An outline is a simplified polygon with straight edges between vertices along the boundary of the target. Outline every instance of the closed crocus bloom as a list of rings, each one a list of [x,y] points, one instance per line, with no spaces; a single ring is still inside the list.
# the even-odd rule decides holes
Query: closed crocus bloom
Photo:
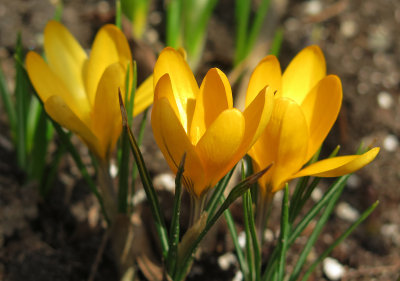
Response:
[[[46,111],[57,123],[74,132],[83,140],[98,158],[107,162],[109,155],[121,133],[122,127],[120,110],[118,100],[118,88],[124,93],[127,68],[132,60],[130,49],[127,40],[121,31],[115,25],[105,25],[100,29],[95,38],[89,57],[77,41],[63,25],[55,21],[50,21],[47,25],[44,32],[44,49],[47,62],[39,55],[32,51],[27,54],[26,61],[26,68],[33,85],[44,105]],[[151,104],[153,98],[151,88],[150,91],[141,91],[135,98],[134,116]]]
[[[166,48],[161,53],[156,63],[154,71],[154,85],[155,89],[154,102],[151,121],[155,139],[172,171],[176,173],[182,157],[186,153],[183,181],[186,188],[195,198],[200,198],[209,188],[214,186],[246,153],[255,142],[269,121],[273,106],[273,92],[265,87],[261,89],[243,112],[233,107],[231,88],[226,76],[218,69],[214,68],[208,71],[199,89],[195,79],[187,63],[179,52],[171,48]]]
[[[275,97],[275,104],[271,118],[265,130],[249,152],[254,164],[256,172],[273,162],[272,168],[258,181],[264,193],[270,194],[282,189],[285,183],[291,179],[304,176],[335,177],[354,172],[371,162],[379,152],[379,148],[374,148],[361,155],[355,155],[336,157],[319,161],[304,168],[303,167],[319,149],[338,116],[342,101],[342,86],[339,78],[334,75],[326,75],[325,59],[319,47],[315,46],[309,46],[301,51],[291,62],[282,76],[278,60],[273,56],[268,56],[261,61],[255,69],[250,81],[246,103],[252,103],[255,93],[267,85],[276,92]]]

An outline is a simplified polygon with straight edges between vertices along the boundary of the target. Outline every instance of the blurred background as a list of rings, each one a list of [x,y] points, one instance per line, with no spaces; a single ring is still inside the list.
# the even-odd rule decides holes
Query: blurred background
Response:
[[[318,44],[326,56],[328,73],[339,75],[343,84],[344,100],[340,115],[324,146],[323,153],[328,154],[337,144],[341,145],[341,154],[353,154],[362,141],[366,146],[381,146],[381,151],[376,160],[351,177],[340,202],[311,255],[317,256],[370,205],[378,199],[380,204],[373,214],[347,239],[330,254],[345,270],[341,280],[396,280],[400,273],[400,109],[400,0],[313,0],[307,1],[273,0],[250,55],[240,64],[235,63],[235,18],[234,1],[220,0],[216,4],[208,24],[203,53],[195,64],[199,82],[210,67],[218,67],[225,72],[234,84],[237,102],[240,103],[244,85],[249,72],[261,58],[268,54],[276,29],[282,29],[282,39],[279,58],[283,70],[297,52],[308,45]],[[9,120],[0,102],[0,280],[87,280],[103,231],[100,222],[97,202],[86,187],[75,165],[67,155],[62,159],[51,189],[45,199],[38,195],[34,182],[27,183],[25,174],[18,166],[10,134]],[[5,76],[8,89],[13,93],[15,86],[15,62],[14,57],[17,33],[21,31],[23,51],[42,50],[44,26],[54,16],[59,2],[53,0],[0,0],[0,66]],[[134,58],[138,63],[138,78],[140,82],[150,74],[158,53],[166,44],[166,1],[150,1],[146,26],[140,38],[134,38],[131,24],[125,17],[122,22],[123,29],[131,44]],[[115,23],[115,1],[64,1],[61,21],[85,48],[89,48],[97,31],[104,23]],[[223,224],[216,227],[215,242],[209,244],[192,271],[189,280],[231,280],[238,269],[236,262],[221,265],[221,256],[234,252]],[[153,140],[151,130],[148,125],[142,153],[158,188],[165,190],[172,176]],[[106,253],[101,262],[97,280],[113,280],[116,272],[111,256]],[[331,280],[323,265],[309,280]],[[325,190],[323,182],[312,195],[317,200]],[[253,1],[251,16],[256,13],[259,1]],[[271,219],[279,222],[279,213]],[[88,155],[83,146],[82,155]],[[271,228],[272,236],[277,229]]]

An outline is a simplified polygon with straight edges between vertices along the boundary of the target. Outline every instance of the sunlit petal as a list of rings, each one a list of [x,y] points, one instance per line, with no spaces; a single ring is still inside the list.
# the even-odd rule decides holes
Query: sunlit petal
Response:
[[[351,173],[362,168],[374,160],[378,153],[380,149],[377,147],[372,149],[361,155],[353,155],[336,157],[322,160],[308,166],[291,177],[294,178],[305,176],[330,177],[336,177]]]
[[[187,63],[179,52],[171,48],[165,48],[159,56],[154,69],[154,86],[157,85],[158,80],[165,74],[169,74],[179,113],[179,117],[186,132],[188,131],[188,127],[187,120],[193,116],[195,106],[195,102],[199,89],[196,81]]]
[[[310,139],[308,148],[307,159],[310,159],[320,147],[328,134],[337,118],[341,107],[342,97],[342,89],[340,80],[337,76],[331,75],[322,79],[311,91],[307,96],[301,105],[301,107],[309,125]]]
[[[289,97],[296,101],[300,105],[310,90],[326,75],[326,63],[321,49],[317,46],[313,45],[305,48],[292,60],[286,70],[284,71],[282,79],[282,91],[283,97]]]
[[[211,179],[210,185],[212,186],[216,184],[216,182],[236,164],[236,162],[232,162],[234,157],[242,142],[245,128],[245,121],[241,112],[236,109],[227,109],[220,114],[207,130],[196,146],[196,150],[203,161],[205,168],[207,178]]]
[[[222,73],[217,67],[209,70],[202,83],[198,97],[197,97],[195,109],[191,125],[190,134],[191,140],[193,144],[196,144],[203,135],[207,128],[214,122],[221,112],[232,107],[233,105],[231,88],[228,80],[224,73]]]
[[[125,68],[119,63],[115,63],[107,67],[101,78],[98,86],[92,113],[93,130],[98,138],[101,141],[103,150],[101,155],[105,156],[109,155],[109,150],[113,148],[122,130],[122,121],[118,97],[118,89],[122,91],[122,96],[125,96],[125,90],[124,86],[125,82]]]
[[[264,176],[263,181],[270,183],[271,193],[279,190],[292,174],[298,171],[304,163],[307,152],[308,136],[309,136],[307,123],[303,113],[299,105],[290,99],[280,98],[276,100],[271,118],[265,130],[259,139],[248,154],[258,163],[259,168],[263,168],[271,163],[275,163],[272,167]],[[265,185],[263,188],[267,188]]]
[[[87,55],[80,45],[67,29],[61,24],[61,23],[51,20],[46,26],[44,33],[44,48],[47,60],[50,67],[54,72],[65,84],[72,95],[76,96],[76,100],[82,100],[87,98],[85,91],[83,72],[84,67],[87,62]]]
[[[50,97],[54,95],[59,95],[68,106],[84,123],[89,124],[89,120],[90,110],[88,100],[84,96],[82,100],[80,97],[72,94],[67,87],[63,80],[51,69],[42,58],[41,56],[34,52],[30,51],[26,57],[26,68],[30,79],[36,91],[41,99],[45,102]]]
[[[86,79],[86,90],[91,104],[94,104],[96,90],[101,77],[107,67],[114,63],[119,62],[126,68],[132,60],[129,45],[123,33],[114,25],[109,24],[102,27],[97,34],[94,41],[85,73]],[[131,75],[132,71],[130,71]]]
[[[192,192],[194,192],[194,183],[199,182],[197,183],[203,182],[204,172],[201,161],[194,149],[194,147],[187,136],[185,131],[166,98],[161,98],[153,104],[151,121],[155,140],[159,147],[172,171],[176,173],[180,162],[185,152],[186,154],[185,171],[184,176],[185,186]]]
[[[279,62],[275,56],[269,55],[259,62],[251,76],[250,79],[246,95],[246,107],[255,99],[262,89],[268,86],[270,90],[278,95],[281,93],[281,89],[282,77],[281,70]]]
[[[274,100],[274,94],[272,88],[268,87],[262,90],[258,95],[245,109],[243,113],[245,120],[245,134],[244,141],[242,144],[241,149],[244,153],[254,144],[261,134],[265,129],[270,119],[273,110]]]
[[[153,83],[153,75],[150,75],[136,90],[134,99],[134,107],[133,116],[135,116],[142,112],[153,103],[154,98]]]
[[[45,109],[51,118],[62,126],[79,135],[86,144],[96,155],[101,157],[101,151],[99,142],[97,138],[81,119],[73,112],[63,100],[60,96],[50,96],[44,103]]]

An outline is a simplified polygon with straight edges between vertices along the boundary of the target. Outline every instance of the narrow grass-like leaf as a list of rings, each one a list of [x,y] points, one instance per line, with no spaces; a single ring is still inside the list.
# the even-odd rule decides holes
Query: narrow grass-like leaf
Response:
[[[30,83],[22,64],[19,62],[23,61],[22,41],[20,32],[18,33],[16,45],[15,61],[16,76],[15,81],[16,113],[16,120],[17,130],[16,137],[17,145],[16,147],[18,163],[22,169],[27,170],[27,162],[26,139],[26,128],[27,116],[29,105],[30,97]]]
[[[251,1],[245,0],[236,0],[235,3],[236,28],[235,54],[234,65],[238,65],[244,58],[246,49],[246,43],[248,35],[247,35],[249,20],[251,4]]]
[[[167,4],[167,22],[166,29],[167,27],[166,34],[166,45],[175,48],[181,47],[180,44],[182,28],[183,28],[182,23],[182,15],[181,17],[182,9],[182,1],[184,0],[170,0]]]
[[[115,5],[116,11],[115,20],[115,24],[120,30],[121,28],[121,19],[122,15],[121,6],[121,0],[116,0],[115,4],[116,6]]]
[[[175,192],[173,208],[173,212],[171,224],[170,228],[169,247],[168,256],[166,261],[167,265],[167,271],[170,277],[175,275],[178,255],[178,249],[180,230],[180,214],[182,191],[182,186],[181,182],[184,170],[186,154],[184,154],[181,161],[176,175],[175,182]]]
[[[280,249],[278,273],[278,280],[284,280],[285,269],[286,259],[286,254],[288,247],[288,239],[290,231],[289,216],[289,195],[288,184],[286,184],[286,186],[284,190],[284,194],[282,202],[281,224],[280,245]]]
[[[250,220],[251,220],[251,215],[249,209],[249,199],[248,195],[249,191],[248,189],[243,195],[242,197],[243,213],[244,227],[246,239],[245,250],[246,248],[246,257],[248,268],[248,276],[246,276],[247,281],[248,280],[256,280],[256,271],[257,273],[256,266],[254,249],[252,249],[252,240]],[[242,180],[242,182],[245,178],[245,171],[243,161],[241,162],[242,166],[241,172]]]
[[[342,191],[349,176],[348,174],[337,179],[336,181],[320,200],[313,206],[296,226],[293,231],[291,231],[288,242],[288,248],[292,245],[296,239],[304,230],[312,220],[320,211],[320,210],[330,202],[335,194]],[[272,280],[272,275],[276,270],[279,247],[275,247],[275,248],[270,256],[265,272],[264,272],[262,280],[266,281],[268,280]]]
[[[277,57],[279,57],[280,52],[283,40],[283,37],[284,31],[282,27],[280,27],[276,29],[275,32],[272,42],[271,47],[269,53],[276,56]]]
[[[218,202],[220,202],[220,198],[223,194],[233,174],[235,167],[230,171],[230,172],[221,179],[215,187],[213,192],[209,200],[205,209],[209,215],[209,218],[212,217],[218,205]]]
[[[269,8],[270,2],[270,0],[261,0],[261,2],[259,6],[256,11],[255,17],[250,30],[247,40],[245,55],[246,56],[251,52],[253,48],[257,38],[258,37],[265,18]]]
[[[54,14],[53,19],[59,22],[60,22],[62,18],[63,8],[63,2],[62,0],[58,0],[56,4],[56,8]]]
[[[224,212],[236,199],[244,194],[250,187],[254,183],[266,172],[270,169],[271,165],[268,166],[268,167],[253,175],[249,177],[245,180],[240,183],[233,188],[226,199],[221,205],[211,220],[207,221],[207,223],[203,230],[192,244],[186,254],[182,259],[183,263],[180,267],[180,270],[177,275],[177,280],[183,280],[186,272],[193,259],[193,255],[199,244],[209,230],[215,223],[218,219]]]
[[[39,117],[38,121],[35,125],[35,130],[32,142],[32,150],[30,151],[29,158],[28,167],[29,169],[28,174],[31,179],[35,179],[41,182],[43,176],[46,164],[46,160],[47,152],[48,145],[52,137],[48,138],[47,132],[48,130],[48,126],[52,126],[48,122],[47,115],[43,109],[39,108]]]
[[[0,93],[10,125],[11,135],[12,138],[15,146],[16,142],[16,137],[17,133],[16,122],[16,110],[14,106],[11,98],[11,94],[8,89],[5,77],[1,67],[0,68]]]
[[[231,235],[232,240],[236,253],[240,269],[243,274],[244,277],[248,276],[248,267],[242,250],[239,243],[238,239],[238,235],[236,229],[234,220],[231,213],[227,208],[224,213],[225,219],[227,223],[228,228]],[[219,198],[220,204],[224,203],[225,198],[223,195]],[[245,280],[248,281],[247,277]]]
[[[359,218],[338,238],[322,253],[314,263],[310,266],[304,275],[302,279],[302,281],[306,281],[311,274],[315,269],[317,265],[331,253],[333,249],[351,234],[358,226],[360,224],[371,214],[378,205],[380,201],[376,201],[375,203],[370,206],[367,210],[363,212]]]
[[[335,206],[343,190],[345,185],[344,185],[336,191],[333,195],[331,199],[327,204],[313,231],[308,240],[293,270],[289,280],[294,281],[298,279],[299,275],[308,255],[316,241],[322,229],[325,225]]]
[[[150,204],[151,209],[154,220],[158,234],[161,243],[162,251],[163,258],[166,259],[167,257],[169,247],[168,242],[168,236],[164,219],[161,211],[159,202],[153,185],[151,179],[144,162],[143,158],[133,134],[128,125],[127,116],[122,97],[120,92],[119,94],[119,99],[122,118],[123,127],[127,132],[132,152],[136,161],[146,195]]]

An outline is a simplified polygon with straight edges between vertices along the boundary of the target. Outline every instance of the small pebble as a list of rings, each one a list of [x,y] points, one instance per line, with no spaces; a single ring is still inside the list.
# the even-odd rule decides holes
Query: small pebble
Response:
[[[264,238],[265,242],[272,242],[274,239],[274,235],[272,230],[268,229],[267,228],[264,232]]]
[[[237,271],[235,274],[235,275],[232,279],[232,281],[239,281],[243,280],[243,273],[241,271]]]
[[[383,147],[386,151],[393,152],[398,148],[399,142],[398,138],[394,135],[391,134],[387,135],[383,141]]]
[[[339,263],[336,259],[328,257],[329,258],[325,258],[323,262],[323,270],[324,274],[328,277],[329,280],[338,280],[342,278],[345,272],[345,270],[342,264]]]
[[[234,253],[228,252],[218,258],[218,262],[219,266],[222,270],[226,271],[232,266],[236,263],[237,260],[235,255],[233,254]]]
[[[147,199],[145,192],[143,189],[139,189],[141,190],[136,191],[134,196],[133,199],[133,205],[135,206],[143,202]]]
[[[243,249],[245,248],[246,244],[246,235],[244,231],[243,231],[239,233],[238,236],[238,240],[239,246]]]
[[[173,193],[175,189],[175,178],[172,174],[168,173],[164,173],[156,176],[153,181],[154,185],[161,188]]]
[[[356,22],[352,20],[346,20],[341,23],[340,30],[343,35],[348,38],[354,37],[356,34],[358,30],[358,28]]]
[[[337,205],[336,210],[336,215],[340,218],[346,221],[350,222],[354,222],[358,219],[360,215],[358,211],[349,204],[346,202],[341,202]]]
[[[360,186],[361,182],[361,181],[360,177],[355,174],[353,174],[348,178],[347,185],[350,189],[356,189]]]
[[[319,1],[315,0],[311,0],[311,1],[306,2],[304,6],[304,12],[309,15],[315,15],[319,14],[322,10],[322,3]]]
[[[392,242],[396,245],[400,245],[400,227],[397,225],[393,223],[388,223],[390,224],[385,224],[381,227],[381,231],[380,229],[382,235],[392,240]]]
[[[112,178],[115,178],[117,176],[118,172],[118,167],[114,164],[116,163],[111,163],[109,168],[109,172]]]
[[[387,92],[383,91],[378,94],[377,99],[379,106],[384,109],[389,109],[393,104],[393,99],[391,95]]]
[[[315,202],[317,202],[322,198],[323,194],[323,193],[320,188],[315,188],[312,193],[311,196],[312,200]]]
[[[373,28],[369,34],[368,39],[368,46],[372,51],[379,52],[384,52],[388,50],[391,47],[392,43],[392,38],[390,32],[386,26],[380,25],[379,27]]]

